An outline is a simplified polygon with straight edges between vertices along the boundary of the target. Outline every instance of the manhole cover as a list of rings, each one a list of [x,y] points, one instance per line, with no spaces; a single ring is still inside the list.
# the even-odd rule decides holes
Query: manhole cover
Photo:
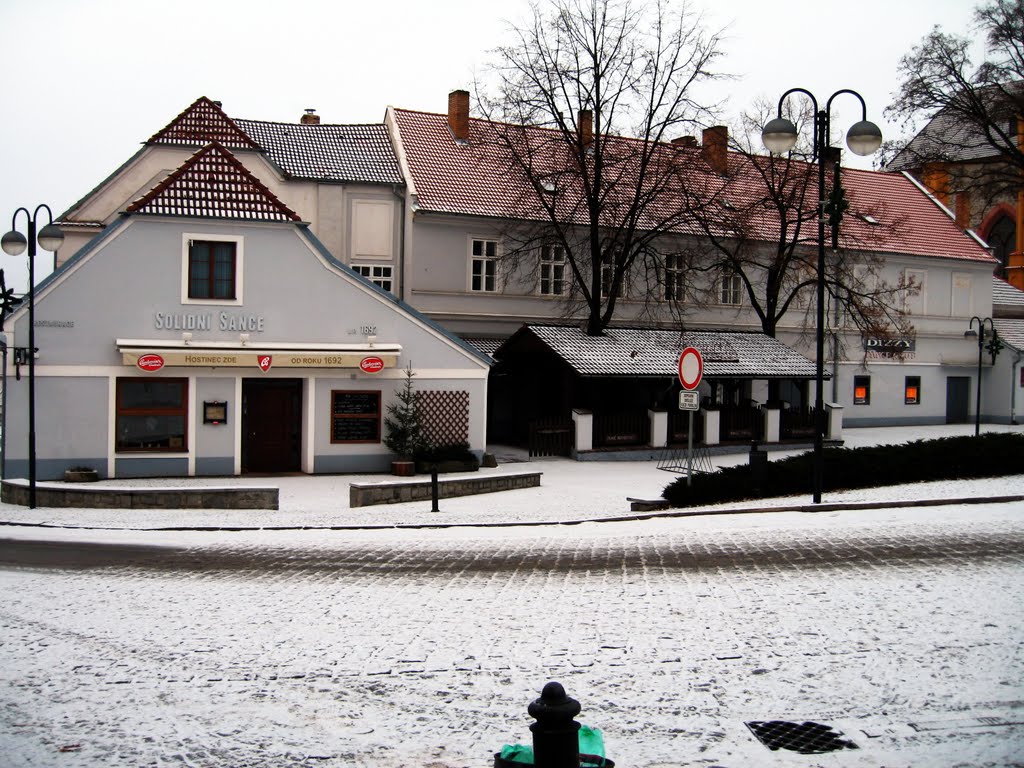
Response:
[[[841,738],[842,733],[834,730],[829,726],[812,722],[795,723],[784,721],[753,721],[746,723],[757,739],[771,750],[785,749],[804,754],[815,754],[848,749],[858,749],[857,745],[850,741]]]

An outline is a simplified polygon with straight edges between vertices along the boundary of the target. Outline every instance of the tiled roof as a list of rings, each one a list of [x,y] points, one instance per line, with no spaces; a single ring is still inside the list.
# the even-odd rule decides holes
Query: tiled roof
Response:
[[[225,147],[233,149],[258,149],[257,144],[230,118],[226,115],[219,103],[212,101],[206,97],[200,97],[160,131],[148,140],[146,144],[164,144],[204,146],[214,141]]]
[[[214,142],[203,148],[149,192],[126,208],[127,212],[160,215],[206,217],[264,221],[299,221],[300,217],[280,201],[270,190],[251,174],[227,149]]]
[[[337,125],[270,122],[230,118],[218,103],[202,96],[145,143],[204,146],[214,141],[231,150],[248,149],[264,152],[288,177],[322,181],[402,184],[402,175],[384,124],[358,125]]]
[[[507,155],[493,138],[496,124],[471,118],[469,142],[457,142],[448,127],[446,115],[394,109],[396,124],[421,211],[507,218],[543,218],[535,203],[536,196],[523,174],[514,173]],[[843,181],[850,207],[841,227],[842,247],[883,252],[989,261],[992,257],[972,238],[963,232],[943,209],[909,178],[891,173],[843,169]],[[771,241],[778,235],[777,213],[758,203],[765,197],[763,177],[754,164],[770,162],[764,156],[751,160],[738,153],[728,153],[729,175],[724,178],[710,171],[700,151],[664,143],[654,162],[665,172],[657,175],[663,180],[675,177],[679,182],[656,194],[651,218],[673,222],[674,232],[695,234],[701,231],[694,220],[681,213],[688,207],[687,195],[726,198],[738,210],[748,236]],[[531,144],[542,148],[534,166],[558,179],[558,167],[565,169],[570,161],[560,154],[552,131],[528,127],[521,132]],[[571,189],[559,189],[558,200],[569,216],[584,220],[584,215]],[[817,189],[807,195],[806,204],[812,217]],[[804,224],[808,239],[816,237],[816,226],[813,221]],[[728,216],[717,217],[724,223],[717,234],[728,235]],[[616,139],[627,157],[631,139]],[[628,186],[630,169],[627,162],[621,170]],[[869,215],[877,225],[858,214]]]
[[[1020,290],[1001,278],[997,277],[993,277],[993,304],[1008,305],[1012,305],[1020,307],[1024,307],[1024,291]]]
[[[1001,340],[1010,345],[1019,351],[1024,351],[1024,318],[995,318],[994,324]]]
[[[239,119],[237,124],[262,147],[268,156],[290,177],[326,181],[354,181],[372,183],[401,184],[403,180],[386,128],[383,124],[355,125],[340,125],[267,122]]]
[[[608,328],[602,336],[589,336],[576,326],[527,325],[520,329],[512,339],[522,334],[531,334],[547,346],[581,376],[644,376],[677,377],[679,355],[685,347],[692,346],[702,353],[704,364],[704,377],[711,378],[813,378],[816,372],[814,363],[798,354],[781,342],[762,333],[691,330],[682,332],[644,329]],[[500,348],[496,356],[501,359]]]
[[[462,340],[479,351],[485,354],[493,357],[494,353],[507,339],[503,337],[489,337],[485,338],[477,337],[467,337]]]

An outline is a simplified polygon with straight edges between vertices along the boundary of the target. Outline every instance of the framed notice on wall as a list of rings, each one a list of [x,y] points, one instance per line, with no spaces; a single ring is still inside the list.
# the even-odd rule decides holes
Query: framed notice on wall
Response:
[[[374,443],[381,441],[381,399],[380,392],[372,391],[336,391],[331,392],[331,443]]]

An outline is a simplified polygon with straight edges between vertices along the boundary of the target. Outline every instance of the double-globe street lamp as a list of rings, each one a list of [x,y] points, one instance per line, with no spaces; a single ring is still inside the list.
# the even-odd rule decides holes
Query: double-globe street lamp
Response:
[[[29,396],[28,468],[29,476],[29,508],[36,508],[36,446],[35,423],[35,330],[34,311],[35,299],[34,266],[37,242],[45,251],[56,252],[64,240],[64,235],[53,222],[52,212],[46,204],[40,204],[32,214],[25,208],[18,208],[12,216],[12,230],[0,237],[0,248],[9,255],[18,256],[28,248],[28,284],[27,295],[28,317],[28,347],[21,351],[16,348],[15,353],[27,359],[29,374],[28,382]],[[27,219],[27,238],[17,230],[17,217],[23,211]],[[37,220],[44,209],[50,221],[37,232]]]
[[[1002,346],[991,317],[981,318],[973,315],[969,324],[969,328],[963,335],[967,338],[977,337],[978,351],[977,378],[976,387],[975,436],[980,435],[981,393],[982,363],[983,350],[986,342],[986,323],[988,327],[989,349],[993,364]],[[978,326],[978,331],[973,330],[976,322]]]
[[[825,166],[826,158],[831,156],[830,129],[830,111],[833,100],[839,95],[850,94],[859,99],[862,109],[862,119],[851,127],[847,134],[847,145],[854,154],[864,156],[872,154],[882,145],[882,135],[878,126],[866,119],[866,105],[859,93],[849,89],[838,90],[830,96],[823,109],[819,109],[818,101],[810,91],[802,88],[794,88],[785,92],[779,100],[777,117],[769,121],[762,129],[762,143],[772,154],[784,154],[797,144],[798,132],[794,123],[782,116],[784,101],[793,93],[802,93],[810,99],[815,113],[813,127],[813,151],[812,160],[818,163],[818,251],[817,276],[816,379],[813,495],[813,503],[820,503],[823,484],[823,450],[825,419],[823,395],[824,385],[824,344],[826,272],[825,267],[825,227],[828,203],[826,189]],[[842,213],[842,206],[837,204],[831,212],[831,224],[835,235]],[[834,184],[839,186],[839,163],[836,162]],[[837,194],[833,198],[838,202],[842,198]]]

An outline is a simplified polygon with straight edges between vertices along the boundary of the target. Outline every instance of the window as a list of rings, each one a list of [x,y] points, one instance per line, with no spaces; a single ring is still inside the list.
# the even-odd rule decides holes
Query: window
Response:
[[[731,270],[727,270],[722,273],[720,284],[720,303],[726,305],[738,305],[741,303],[742,291],[742,282],[740,276]]]
[[[855,405],[866,405],[870,404],[870,376],[854,376],[854,396],[853,401]]]
[[[188,288],[188,298],[193,299],[225,299],[232,300],[236,298],[236,282],[235,278],[236,258],[236,242],[226,241],[189,240]]]
[[[119,378],[116,383],[116,450],[120,452],[139,451],[178,452],[187,450],[187,379],[163,379]]]
[[[921,387],[920,376],[907,376],[905,379],[905,404],[920,404]]]
[[[471,242],[471,271],[470,290],[476,292],[495,292],[497,288],[497,241],[474,239]]]
[[[353,265],[352,269],[359,274],[368,279],[376,285],[389,292],[392,292],[393,282],[393,267],[390,265]]]
[[[680,301],[684,300],[686,292],[685,275],[682,256],[678,254],[666,254],[665,259],[665,274],[663,299],[670,301]]]
[[[620,254],[620,250],[617,248],[609,251],[605,251],[602,257],[601,276],[601,293],[602,297],[611,298],[613,285],[616,269],[616,263]],[[628,293],[627,275],[624,272],[620,277],[620,281],[617,289],[615,293],[615,298],[620,298]]]
[[[554,296],[564,295],[566,291],[565,273],[566,265],[564,250],[561,246],[542,246],[540,250],[540,281],[539,290],[541,295]]]
[[[336,391],[331,391],[331,443],[380,443],[381,433],[381,394],[376,391]]]

